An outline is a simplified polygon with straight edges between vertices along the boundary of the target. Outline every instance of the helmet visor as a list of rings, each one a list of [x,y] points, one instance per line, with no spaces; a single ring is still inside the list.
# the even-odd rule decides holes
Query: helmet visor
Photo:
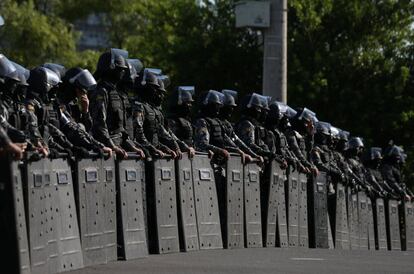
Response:
[[[125,62],[121,62],[120,59],[124,58],[126,60],[128,57],[128,51],[121,49],[113,48],[110,50],[111,54],[111,65],[115,67],[120,67],[125,69],[129,68],[123,63]],[[121,57],[123,58],[119,58],[120,57]]]
[[[181,105],[186,102],[192,102],[194,101],[193,98],[192,98],[195,92],[195,87],[193,86],[179,86],[178,89],[178,99],[177,104],[180,105]]]
[[[144,67],[142,62],[138,59],[127,59],[127,62],[134,67],[135,70],[137,74],[141,73]]]
[[[69,83],[77,85],[82,89],[86,90],[87,91],[93,90],[96,86],[97,84],[95,79],[90,72],[86,69],[84,69],[76,75],[70,79],[69,78]]]
[[[0,55],[0,77],[8,77],[6,76],[16,71],[16,67],[9,61],[7,57],[1,54]]]
[[[161,76],[162,74],[162,70],[157,68],[146,68],[146,70],[147,70],[156,76]]]
[[[46,74],[46,82],[53,87],[58,85],[61,81],[58,75],[53,71],[47,68],[43,68]]]

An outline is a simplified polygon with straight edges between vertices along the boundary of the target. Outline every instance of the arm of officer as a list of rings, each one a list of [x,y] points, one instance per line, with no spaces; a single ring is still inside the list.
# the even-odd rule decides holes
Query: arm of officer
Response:
[[[90,106],[90,110],[91,116],[93,120],[93,124],[91,130],[92,133],[95,139],[102,143],[106,146],[112,148],[116,147],[111,138],[106,124],[107,114],[107,109],[108,99],[106,93],[102,88],[98,89],[91,93]]]
[[[246,120],[238,124],[237,128],[236,129],[236,133],[245,144],[249,147],[256,153],[262,156],[271,156],[271,152],[262,148],[255,143],[255,134],[254,129],[255,131],[254,125],[250,122]]]
[[[210,136],[209,131],[206,120],[204,119],[198,119],[195,124],[195,146],[198,151],[208,152],[209,150],[213,152],[213,153],[217,153],[223,149],[211,144],[210,143]]]
[[[133,140],[135,141],[150,152],[152,154],[156,153],[157,149],[149,142],[144,133],[144,121],[145,117],[144,108],[142,104],[138,102],[134,102],[132,107],[133,115],[132,113],[133,121],[133,129],[134,133]]]

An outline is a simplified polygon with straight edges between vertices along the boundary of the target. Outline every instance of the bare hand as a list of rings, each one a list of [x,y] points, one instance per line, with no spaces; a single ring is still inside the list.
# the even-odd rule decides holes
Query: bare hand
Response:
[[[195,155],[195,149],[193,147],[189,147],[187,153],[188,151],[188,155],[191,160]]]
[[[182,153],[180,149],[178,149],[174,152],[176,153],[176,157],[179,159],[182,159],[183,154]]]
[[[128,157],[127,152],[121,148],[117,146],[116,145],[113,149],[113,150],[120,159],[127,159]]]
[[[45,157],[47,157],[49,155],[49,151],[47,147],[43,147],[41,144],[40,146],[36,148],[37,151]]]
[[[227,150],[223,149],[219,150],[221,155],[226,159],[224,160],[228,160],[230,156],[229,152]]]
[[[160,158],[161,159],[165,157],[165,153],[160,150],[156,150],[155,153],[156,157]]]
[[[316,167],[312,167],[311,170],[312,173],[315,177],[319,175],[319,171]]]
[[[9,143],[5,148],[7,152],[8,152],[12,155],[14,160],[20,160],[24,157],[23,156],[24,149],[23,149],[18,145],[14,143]]]
[[[108,147],[103,147],[102,150],[104,153],[108,153],[109,157],[112,157],[112,149]]]
[[[88,113],[89,109],[89,100],[86,94],[81,94],[83,95],[78,96],[79,103],[81,110],[82,113]]]
[[[139,156],[141,159],[145,159],[145,154],[142,149],[141,149],[137,147],[133,147],[134,152],[136,152]]]
[[[172,158],[174,159],[177,158],[177,154],[172,150],[171,149],[168,153],[171,157]]]

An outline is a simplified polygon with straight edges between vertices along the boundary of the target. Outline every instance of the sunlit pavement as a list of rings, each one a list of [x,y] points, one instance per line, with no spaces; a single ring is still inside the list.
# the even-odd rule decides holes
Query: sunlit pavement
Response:
[[[164,255],[151,255],[147,258],[130,261],[118,261],[107,264],[85,268],[71,273],[112,273],[211,273],[235,273],[239,274],[264,273],[345,273],[349,274],[362,273],[414,273],[414,252],[378,251],[348,251],[313,249],[300,249],[258,248],[256,249],[221,250],[214,250]]]

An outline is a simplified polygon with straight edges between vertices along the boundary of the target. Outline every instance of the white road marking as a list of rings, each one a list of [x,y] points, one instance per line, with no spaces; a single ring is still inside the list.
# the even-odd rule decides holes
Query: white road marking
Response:
[[[290,258],[291,260],[302,261],[300,260],[305,261],[323,261],[326,259],[320,258]]]

